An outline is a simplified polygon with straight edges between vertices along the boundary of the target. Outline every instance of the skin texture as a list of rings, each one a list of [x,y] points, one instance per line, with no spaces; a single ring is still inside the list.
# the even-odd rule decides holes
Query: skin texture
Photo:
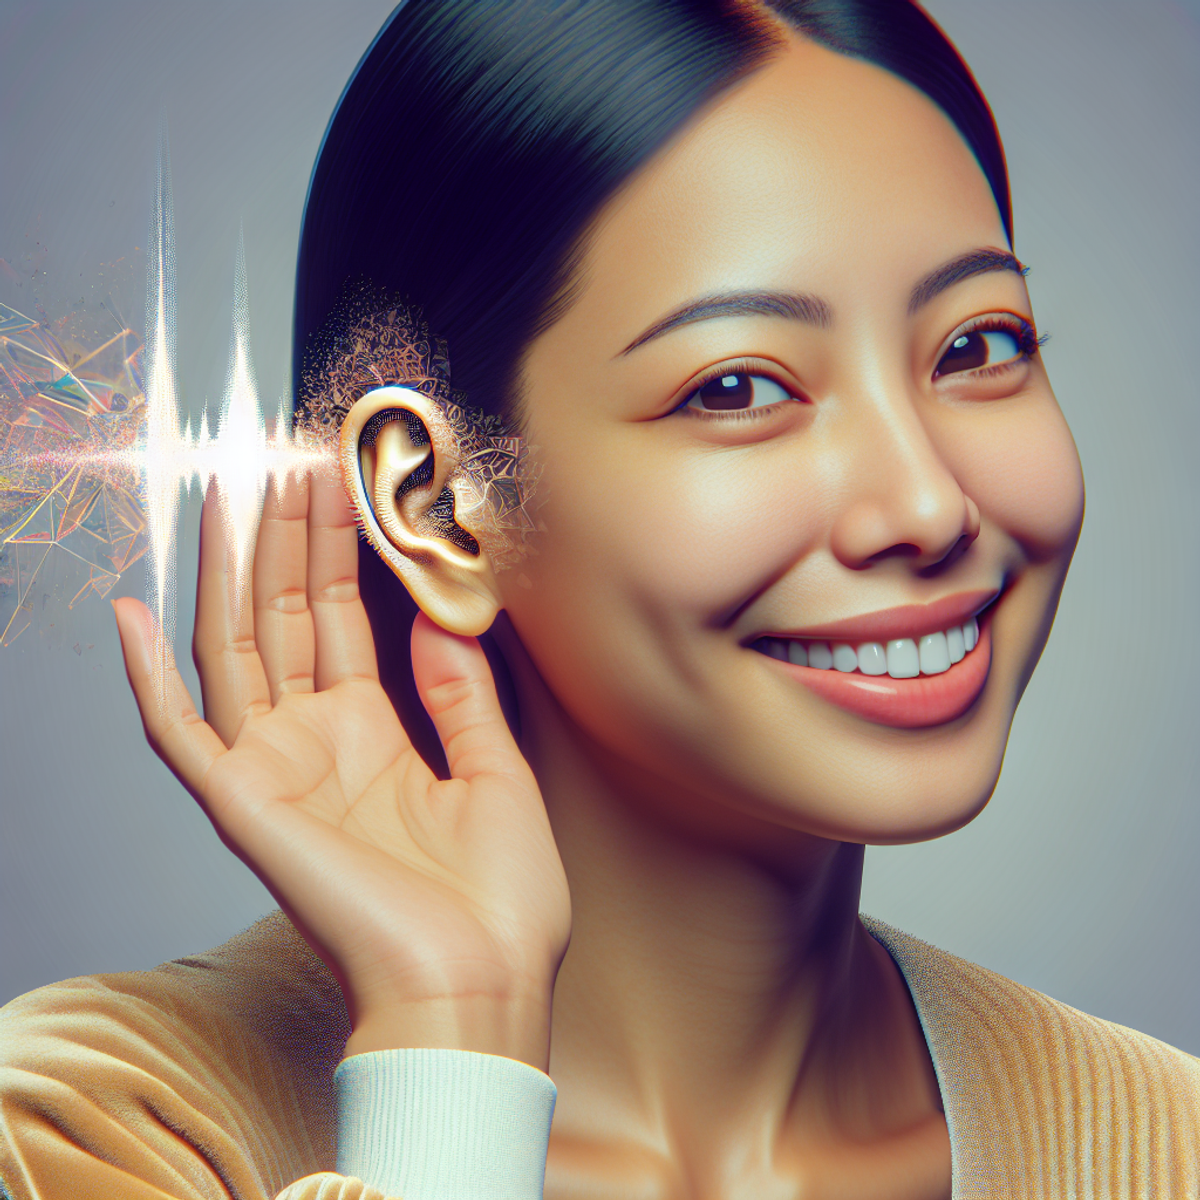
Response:
[[[413,631],[416,679],[446,745],[454,779],[439,785],[413,754],[374,677],[374,656],[354,582],[354,516],[326,481],[271,495],[256,557],[254,610],[230,603],[219,524],[208,505],[196,637],[207,721],[199,721],[174,676],[160,705],[148,665],[151,631],[134,601],[118,605],[129,670],[151,741],[340,977],[355,1023],[347,1053],[390,1046],[454,1046],[510,1055],[549,1069],[560,1089],[546,1182],[548,1197],[948,1197],[950,1148],[928,1053],[900,974],[857,920],[863,844],[931,838],[969,822],[992,794],[1015,706],[1045,641],[1082,518],[1083,490],[1076,452],[1036,355],[972,374],[937,374],[948,345],[976,317],[1032,317],[1022,276],[1008,269],[972,274],[912,311],[913,289],[940,266],[979,249],[1007,250],[1001,221],[980,169],[948,119],[923,95],[880,69],[788,36],[778,56],[700,114],[603,209],[587,242],[576,303],[527,349],[522,376],[523,426],[541,458],[544,530],[523,567],[491,576],[498,639],[515,677],[524,742],[511,743],[481,653],[456,625],[444,558],[433,552],[405,579],[427,614]],[[961,716],[932,727],[898,730],[847,712],[749,644],[851,617],[976,591],[1002,594],[989,619],[992,661],[982,691]],[[762,289],[821,297],[825,325],[757,313],[687,323],[623,352],[678,307],[707,295]],[[773,378],[779,400],[749,416],[676,411],[712,367]],[[377,537],[414,516],[414,492],[384,520],[363,510]],[[363,459],[365,473],[392,469],[383,444]],[[452,463],[456,447],[432,429],[435,456]]]

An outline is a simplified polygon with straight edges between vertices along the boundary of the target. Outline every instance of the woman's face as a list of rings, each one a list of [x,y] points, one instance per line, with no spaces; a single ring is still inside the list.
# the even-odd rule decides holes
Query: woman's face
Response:
[[[1031,305],[982,170],[947,117],[923,94],[883,70],[793,38],[784,52],[717,102],[604,208],[584,258],[577,301],[531,348],[524,366],[525,429],[543,468],[536,554],[498,577],[512,625],[556,699],[588,737],[665,788],[819,835],[868,842],[925,838],[961,825],[985,804],[997,777],[1013,712],[1046,638],[1082,518],[1083,488],[1076,452],[1033,342]],[[978,614],[978,646],[954,632]],[[826,645],[838,665],[824,670]]]

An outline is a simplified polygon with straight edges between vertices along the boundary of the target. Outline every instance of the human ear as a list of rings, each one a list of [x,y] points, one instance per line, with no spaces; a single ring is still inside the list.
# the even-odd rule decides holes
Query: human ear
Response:
[[[476,537],[475,521],[481,514],[478,507],[463,515],[456,490],[458,449],[454,432],[434,402],[418,392],[394,385],[370,390],[353,405],[341,427],[340,456],[343,479],[369,541],[403,583],[421,609],[443,629],[465,636],[477,636],[490,626],[501,606],[491,561]]]

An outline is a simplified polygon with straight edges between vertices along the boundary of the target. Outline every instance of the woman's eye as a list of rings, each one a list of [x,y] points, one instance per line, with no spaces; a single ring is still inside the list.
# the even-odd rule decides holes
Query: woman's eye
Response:
[[[768,377],[737,372],[714,378],[691,393],[682,407],[695,410],[715,412],[745,410],[766,407],[781,402],[795,399],[784,387]]]
[[[939,376],[1003,364],[1025,355],[1025,351],[1020,334],[1016,330],[1002,329],[978,329],[959,335],[939,361],[935,374]]]

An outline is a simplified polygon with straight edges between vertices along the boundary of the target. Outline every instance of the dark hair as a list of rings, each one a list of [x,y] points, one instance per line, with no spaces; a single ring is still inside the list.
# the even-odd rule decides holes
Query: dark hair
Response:
[[[1011,212],[1004,156],[991,112],[969,70],[935,23],[911,0],[761,0],[759,6],[722,0],[409,0],[394,11],[360,62],[335,108],[314,168],[300,238],[295,313],[295,378],[303,378],[305,351],[336,307],[348,283],[361,278],[421,309],[431,334],[447,343],[453,385],[471,407],[503,417],[513,416],[517,371],[524,349],[562,308],[581,236],[608,197],[705,103],[769,58],[779,41],[777,17],[817,43],[886,68],[926,93],[956,125],[986,174],[1011,241]],[[370,609],[378,598],[395,612],[399,590],[386,588],[373,552],[363,555],[363,586]],[[437,740],[410,728],[422,751],[437,760]],[[411,690],[411,673],[390,686]]]
[[[295,313],[296,378],[302,377],[304,348],[332,312],[347,281],[362,278],[419,306],[433,334],[448,344],[454,384],[475,408],[501,415],[511,414],[515,370],[525,346],[552,321],[564,294],[577,241],[605,200],[703,104],[767,58],[778,41],[770,13],[830,49],[878,64],[920,88],[946,112],[975,154],[991,186],[1011,241],[1011,211],[1004,156],[991,112],[968,68],[934,22],[911,0],[763,0],[761,8],[719,0],[409,0],[394,11],[358,65],[333,114],[313,171],[300,240]]]

